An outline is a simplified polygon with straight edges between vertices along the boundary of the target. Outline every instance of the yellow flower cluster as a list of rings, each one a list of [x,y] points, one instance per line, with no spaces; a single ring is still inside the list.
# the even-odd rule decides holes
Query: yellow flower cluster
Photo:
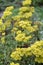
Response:
[[[34,55],[35,57],[35,61],[39,63],[43,63],[43,39],[42,41],[38,41],[34,43],[31,47],[25,48],[16,48],[16,51],[12,52],[11,57],[15,60],[21,60],[23,56],[27,56],[26,57]]]
[[[29,39],[32,38],[32,36],[26,36],[25,33],[21,33],[19,31],[17,32],[18,33],[17,36],[15,37],[16,41],[19,41],[19,42],[27,42]],[[19,33],[18,32],[19,32]]]
[[[35,61],[39,63],[43,63],[43,40],[41,41],[34,42],[36,43],[32,45],[31,48],[32,53],[36,56],[35,59]]]
[[[27,20],[28,21],[22,21],[18,22],[18,25],[17,26],[22,28],[23,29],[28,30],[26,31],[32,32],[36,31],[38,29],[37,25],[33,25],[32,27],[31,23],[32,25],[32,22]]]
[[[32,16],[32,12],[28,12],[30,13],[25,13],[23,16],[23,18],[28,18]]]
[[[11,11],[14,9],[13,6],[10,6],[6,8],[3,14],[2,19],[4,19],[13,13]]]
[[[10,27],[11,21],[10,23],[11,20],[4,21],[6,22],[4,24],[2,19],[0,19],[0,35],[1,39],[0,37],[0,42],[5,43],[5,32],[6,34],[5,30],[9,27]]]
[[[1,39],[0,37],[0,42],[5,43],[5,30],[11,26],[11,19],[5,20],[7,16],[8,17],[11,13],[12,15],[12,10],[14,9],[13,6],[10,6],[6,8],[3,14],[3,15],[0,20],[0,35]]]
[[[5,37],[1,37],[1,42],[4,43],[5,43]]]
[[[10,65],[19,65],[19,63],[17,63],[11,62]]]
[[[3,22],[2,23],[2,19],[0,19],[0,37],[1,37],[0,41],[3,43],[5,43],[5,36],[4,38],[5,35],[5,31],[4,33],[5,29],[5,26]]]
[[[17,16],[13,16],[12,19],[18,21],[20,21],[22,18],[22,20],[27,19],[27,20],[31,17],[33,12],[34,12],[34,7],[21,7],[19,10],[19,12]]]
[[[11,19],[7,20],[6,20],[4,24],[5,26],[5,28],[9,28],[11,25]]]
[[[24,55],[27,57],[28,56],[26,55],[31,56],[31,48],[17,48],[16,51],[12,52],[11,57],[15,60],[21,60]]]
[[[19,14],[21,14],[25,12],[30,12],[28,11],[34,12],[34,7],[30,6],[32,7],[28,7],[24,6],[25,7],[22,7],[18,10],[20,11]]]
[[[31,4],[31,0],[24,0],[23,3],[23,5],[30,5]]]
[[[14,23],[14,28],[12,29],[12,33],[14,33],[15,32],[16,33],[16,37],[15,37],[16,41],[19,41],[19,42],[22,41],[22,42],[27,42],[30,39],[32,38],[32,35],[29,35],[29,33],[31,33],[38,30],[38,26],[37,25],[33,25],[33,26],[31,25],[32,23],[31,21],[28,21],[28,20],[24,21],[22,19],[20,22],[16,22],[16,23]],[[26,32],[26,31],[28,31]],[[27,33],[27,32],[29,32]]]
[[[0,36],[1,36],[1,43],[5,43],[5,32],[2,32]]]
[[[23,7],[19,8],[19,12],[18,15],[14,16],[15,17],[12,16],[13,19],[15,21],[16,19],[16,22],[15,22],[12,21],[12,20],[12,19],[6,19],[6,17],[7,17],[11,14],[12,14],[12,10],[15,8],[12,6],[10,6],[6,8],[1,19],[0,20],[0,26],[1,40],[3,42],[5,42],[5,35],[1,35],[4,33],[6,34],[6,31],[5,33],[6,29],[9,29],[11,25],[14,26],[12,27],[11,32],[12,30],[11,34],[13,32],[14,33],[15,31],[16,36],[15,37],[13,36],[16,41],[23,42],[27,42],[34,36],[30,35],[29,34],[29,33],[33,33],[33,32],[38,30],[38,26],[37,25],[33,25],[32,27],[32,21],[29,21],[29,17],[31,17],[33,12],[34,12],[34,7],[25,6],[23,5]],[[23,1],[22,3],[23,4],[23,2],[26,2],[24,1],[29,2],[26,4],[30,5],[28,4],[31,3],[31,0],[28,1],[29,0],[25,1],[27,0]],[[4,22],[3,24],[3,20],[4,18]],[[12,24],[12,22],[13,22],[13,25]]]
[[[23,6],[19,8],[19,12],[18,15],[12,17],[12,19],[18,21],[26,19],[24,20],[28,19],[27,20],[31,17],[33,12],[34,12],[34,7],[26,6],[30,4],[31,4],[31,0],[25,0],[22,2]]]
[[[3,22],[2,23],[2,19],[0,19],[0,32],[4,31],[5,30],[5,26]]]
[[[30,35],[28,35],[30,33],[31,33],[38,30],[38,26],[36,25],[32,26],[32,22],[28,20],[30,19],[29,18],[33,15],[32,14],[34,11],[34,7],[26,6],[31,4],[31,0],[25,0],[22,2],[23,6],[19,8],[19,12],[18,15],[14,16],[12,16],[12,19],[17,22],[14,23],[14,26],[12,30],[13,34],[15,31],[16,34],[16,38],[15,36],[16,41],[17,41],[21,42],[19,41],[26,42],[31,38],[33,37]],[[27,33],[28,31],[28,33],[27,35]],[[15,29],[16,29],[17,30],[15,30]],[[26,31],[27,31],[27,32],[26,32]]]

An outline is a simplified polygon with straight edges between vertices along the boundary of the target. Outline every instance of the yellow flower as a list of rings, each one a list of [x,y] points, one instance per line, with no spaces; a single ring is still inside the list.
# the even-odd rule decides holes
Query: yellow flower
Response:
[[[11,57],[12,58],[15,60],[21,60],[21,56],[19,55],[18,51],[14,51],[16,52],[12,52]]]
[[[31,0],[25,0],[24,2],[23,0],[23,5],[30,5],[31,4]]]
[[[4,19],[8,16],[12,14],[12,12],[8,11],[4,11],[2,18],[3,19]]]
[[[27,7],[22,7],[18,10],[20,10],[20,12],[24,12],[29,10],[29,8]]]
[[[1,40],[2,43],[5,43],[5,37],[2,37]]]
[[[36,11],[34,9],[34,7],[30,7],[30,11],[32,12]]]
[[[6,11],[10,11],[15,8],[12,6],[10,6],[6,8]]]
[[[13,6],[10,6],[6,8],[3,14],[2,19],[4,19],[8,16],[12,14],[11,10],[13,9]]]
[[[12,27],[14,28],[10,31],[13,33],[17,31],[19,29],[15,27]]]
[[[27,27],[26,26],[26,30],[28,30],[30,32],[34,32],[36,30],[31,26]]]
[[[25,13],[23,16],[23,18],[28,18],[32,16],[32,12],[28,12],[30,13]]]
[[[16,41],[23,41],[23,40],[25,37],[25,33],[20,33],[22,34],[18,34],[15,38]]]
[[[2,19],[0,19],[0,26],[3,25]]]
[[[22,17],[22,15],[16,15],[18,16],[13,16],[12,19],[17,21],[21,21],[20,20]]]
[[[31,56],[32,56],[31,47],[28,47],[25,51],[25,55],[26,57]]]
[[[2,36],[5,35],[5,31],[4,33],[3,31]]]
[[[21,31],[19,30],[15,33],[17,34],[21,34]]]
[[[6,20],[4,24],[6,28],[10,27],[11,23],[11,20],[7,20],[7,22]]]
[[[12,52],[11,57],[15,60],[22,60],[20,58],[24,57],[25,54],[26,57],[34,55],[35,57],[35,61],[37,61],[39,63],[43,63],[43,39],[42,41],[38,41],[34,43],[31,47],[25,48],[16,48],[16,51]]]
[[[1,26],[0,28],[0,32],[2,32]]]
[[[30,36],[25,37],[23,41],[26,42],[31,38],[32,38],[31,34]]]
[[[10,65],[19,65],[19,63],[17,63],[11,62]]]
[[[39,63],[43,63],[43,58],[37,57],[36,56],[35,61]]]
[[[4,24],[3,24],[1,29],[2,29],[3,32],[6,28]]]
[[[37,41],[31,46],[31,51],[32,51],[32,53],[35,56],[35,61],[37,61],[38,63],[43,63],[43,40],[40,41]],[[40,59],[42,59],[40,60]],[[42,60],[42,61],[41,60]]]
[[[10,65],[15,65],[14,62],[11,62]]]
[[[36,30],[38,30],[38,26],[36,25],[35,25],[32,27]]]

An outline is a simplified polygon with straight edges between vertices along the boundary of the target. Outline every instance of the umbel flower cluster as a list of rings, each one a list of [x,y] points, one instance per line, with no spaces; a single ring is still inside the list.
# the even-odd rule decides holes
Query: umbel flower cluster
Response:
[[[28,57],[34,55],[35,56],[34,60],[39,63],[43,63],[43,41],[38,41],[36,42],[31,46],[27,48],[15,48],[17,49],[13,52],[12,52],[11,56],[14,60],[18,61],[17,60],[21,61],[24,56],[30,58]]]
[[[31,6],[31,2],[33,1],[29,0],[23,0],[22,3],[22,7],[21,7],[17,9],[12,6],[7,7],[4,12],[2,17],[0,19],[0,43],[3,45],[10,45],[9,42],[9,35],[10,37],[10,43],[12,40],[12,45],[15,44],[15,48],[14,46],[12,51],[11,49],[13,48],[10,48],[10,52],[9,51],[9,49],[6,54],[6,52],[5,50],[4,53],[4,57],[8,52],[9,52],[8,56],[9,54],[10,58],[10,59],[8,57],[7,61],[9,59],[10,60],[8,65],[29,65],[29,64],[33,65],[32,62],[36,63],[34,62],[43,63],[43,41],[41,40],[42,41],[38,41],[39,39],[38,38],[38,34],[37,34],[39,30],[40,26],[39,28],[40,22],[37,24],[35,24],[32,20],[31,22],[31,17],[34,15],[32,15],[34,12],[34,7]],[[25,48],[23,47],[26,46]],[[6,51],[6,47],[5,49]],[[6,58],[5,56],[4,58]],[[27,47],[29,48],[26,48]]]

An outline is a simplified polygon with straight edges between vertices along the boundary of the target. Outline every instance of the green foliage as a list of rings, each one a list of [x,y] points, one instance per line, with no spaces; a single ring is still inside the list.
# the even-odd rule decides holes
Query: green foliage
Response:
[[[40,26],[40,30],[38,35],[41,41],[41,38],[43,41],[43,6],[41,7],[37,7],[39,6],[35,7],[35,11],[32,18],[33,21],[39,21],[37,22],[41,21],[42,22],[42,26]]]
[[[31,0],[33,1],[32,4],[36,6],[37,5],[43,5],[43,0]]]
[[[21,0],[0,0],[0,10],[3,10],[8,6],[20,7],[19,2]]]

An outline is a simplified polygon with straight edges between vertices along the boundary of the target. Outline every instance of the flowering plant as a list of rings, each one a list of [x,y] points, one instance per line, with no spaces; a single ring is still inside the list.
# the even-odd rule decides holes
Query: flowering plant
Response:
[[[32,1],[30,0],[23,0],[22,2],[22,6],[19,8],[15,8],[12,6],[6,8],[3,14],[3,15],[0,20],[0,50],[1,48],[0,53],[1,51],[0,56],[1,59],[0,60],[0,65],[20,65],[18,64],[22,65],[20,64],[26,65],[24,64],[29,65],[29,64],[33,65],[34,62],[34,65],[35,65],[35,61],[41,63],[43,63],[43,52],[40,54],[42,55],[39,55],[41,51],[43,50],[42,46],[43,46],[42,42],[43,44],[43,41],[41,41],[40,40],[39,36],[38,35],[40,28],[40,26],[43,24],[39,22],[35,22],[35,24],[32,20],[31,22],[32,13],[33,14],[35,10],[34,11],[34,7],[30,6]],[[40,61],[39,57],[40,56],[41,60]],[[35,41],[40,41],[37,42]],[[38,54],[37,52],[38,50]],[[40,45],[39,43],[40,42]],[[22,60],[24,61],[21,61]],[[13,61],[15,62],[12,62]]]

